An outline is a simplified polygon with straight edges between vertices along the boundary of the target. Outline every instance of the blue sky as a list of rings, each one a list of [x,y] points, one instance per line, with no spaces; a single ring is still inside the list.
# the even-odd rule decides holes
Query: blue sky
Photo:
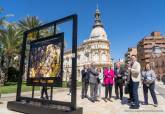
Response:
[[[116,60],[124,57],[124,53],[126,52],[128,47],[136,47],[137,42],[145,36],[150,34],[153,31],[160,31],[165,36],[165,12],[164,14],[165,8],[165,0],[0,0],[0,7],[3,7],[5,10],[3,14],[13,14],[16,16],[8,18],[8,21],[12,22],[17,21],[23,18],[28,15],[33,16],[38,16],[44,23],[52,21],[74,13],[78,14],[78,43],[80,44],[83,40],[88,38],[92,29],[94,21],[94,14],[96,9],[96,5],[99,4],[99,8],[101,12],[101,18],[111,44],[112,55]],[[71,33],[70,28],[70,24],[62,26],[60,29],[66,33],[66,38],[69,38]]]

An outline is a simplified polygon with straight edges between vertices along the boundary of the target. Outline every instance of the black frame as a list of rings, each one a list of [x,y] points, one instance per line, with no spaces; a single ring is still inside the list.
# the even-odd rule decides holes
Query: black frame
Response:
[[[58,87],[62,87],[63,71],[63,61],[64,45],[64,33],[61,33],[47,37],[36,40],[30,42],[30,51],[31,53],[31,45],[34,43],[47,41],[52,40],[56,40],[53,42],[60,43],[61,43],[60,52],[61,50],[60,59],[61,57],[60,70],[59,76],[55,77],[50,77],[46,78],[42,77],[38,78],[30,78],[29,75],[29,69],[31,61],[30,59],[30,52],[29,54],[28,70],[27,76],[27,80],[26,85],[29,86],[49,86]],[[47,83],[49,80],[53,80],[53,83]],[[43,82],[43,79],[46,83],[41,83],[41,79]],[[38,80],[39,81],[35,83],[34,80]]]
[[[17,91],[16,96],[16,101],[18,101],[18,102],[22,100],[30,101],[47,102],[51,102],[53,104],[67,106],[71,108],[72,110],[76,110],[77,106],[76,102],[77,96],[77,89],[76,91],[77,83],[77,72],[76,74],[77,68],[77,34],[77,22],[78,24],[77,15],[75,14],[54,21],[38,27],[32,29],[24,32],[23,36],[23,40],[21,53],[20,68],[19,67],[20,73],[18,77]],[[25,57],[25,53],[26,49],[27,39],[28,34],[33,32],[37,32],[37,36],[36,40],[40,39],[39,38],[39,31],[45,28],[47,28],[53,26],[54,28],[54,36],[56,33],[56,26],[63,23],[67,22],[68,21],[72,21],[73,25],[72,26],[72,55],[73,53],[72,62],[72,73],[71,78],[72,76],[71,86],[72,90],[71,97],[71,102],[55,101],[52,100],[53,87],[51,87],[51,100],[47,100],[39,99],[34,98],[34,87],[33,85],[32,98],[26,97],[22,97],[21,95],[22,81],[22,77],[24,73],[25,67],[24,69]]]

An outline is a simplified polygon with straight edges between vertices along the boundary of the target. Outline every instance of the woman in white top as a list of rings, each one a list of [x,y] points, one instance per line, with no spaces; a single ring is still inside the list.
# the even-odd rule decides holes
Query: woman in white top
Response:
[[[101,72],[101,68],[98,68],[97,71],[99,72],[98,81],[98,96],[100,99],[101,95],[101,89],[103,82],[103,73]]]

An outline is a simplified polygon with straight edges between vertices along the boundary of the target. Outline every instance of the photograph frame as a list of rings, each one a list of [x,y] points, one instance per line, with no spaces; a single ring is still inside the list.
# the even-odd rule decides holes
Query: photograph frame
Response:
[[[56,34],[51,36],[38,39],[30,42],[30,48],[28,60],[28,66],[26,85],[29,86],[45,86],[58,87],[62,87],[63,71],[63,62],[64,46],[64,34],[62,33],[58,33],[60,34]],[[62,44],[60,46],[60,68],[59,75],[54,77],[39,77],[31,78],[30,75],[30,68],[31,60],[31,56],[33,45],[50,45],[48,44],[58,45],[58,43]],[[49,82],[52,81],[51,83]],[[51,42],[52,40],[52,44]]]

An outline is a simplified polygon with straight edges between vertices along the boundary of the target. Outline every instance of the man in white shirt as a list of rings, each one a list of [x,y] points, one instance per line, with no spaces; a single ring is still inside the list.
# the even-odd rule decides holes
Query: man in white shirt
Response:
[[[137,56],[133,55],[131,57],[131,64],[129,68],[128,68],[130,73],[130,77],[131,91],[130,89],[133,99],[132,97],[132,102],[130,108],[133,109],[139,109],[140,106],[139,103],[138,91],[139,83],[141,79],[141,75],[140,70],[141,72],[141,67],[139,63],[138,61],[137,63],[136,57]]]

